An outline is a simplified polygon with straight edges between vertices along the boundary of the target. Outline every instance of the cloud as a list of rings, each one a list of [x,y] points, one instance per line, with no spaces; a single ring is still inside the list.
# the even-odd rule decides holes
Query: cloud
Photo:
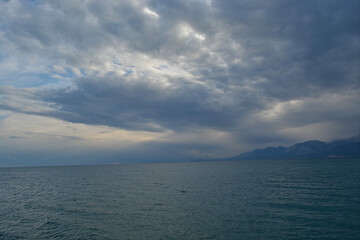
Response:
[[[355,123],[360,114],[357,105],[359,98],[359,2],[355,0],[343,1],[322,0],[318,1],[203,1],[199,0],[183,1],[71,1],[66,0],[46,2],[0,1],[0,8],[0,109],[16,113],[47,117],[66,121],[70,123],[109,127],[132,132],[149,132],[166,135],[170,132],[180,135],[189,135],[193,132],[211,131],[214,137],[219,132],[225,133],[234,142],[226,150],[233,151],[237,148],[241,151],[259,145],[289,143],[309,137],[326,140],[338,137],[347,137],[359,131],[359,125]],[[157,138],[152,140],[155,146],[165,145],[178,146],[179,154],[193,148],[184,142],[180,144],[169,138],[161,142]],[[214,155],[224,154],[223,150],[217,149],[216,141],[208,144],[215,150]],[[327,126],[332,126],[333,132],[323,131]],[[197,140],[187,140],[194,145]],[[300,134],[303,130],[310,134]]]

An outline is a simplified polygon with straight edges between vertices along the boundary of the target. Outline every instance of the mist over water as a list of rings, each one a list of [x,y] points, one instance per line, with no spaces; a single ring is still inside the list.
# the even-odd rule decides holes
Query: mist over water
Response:
[[[0,168],[0,239],[158,239],[360,239],[360,159],[306,159],[297,160],[239,161],[118,165],[50,167],[15,168]]]

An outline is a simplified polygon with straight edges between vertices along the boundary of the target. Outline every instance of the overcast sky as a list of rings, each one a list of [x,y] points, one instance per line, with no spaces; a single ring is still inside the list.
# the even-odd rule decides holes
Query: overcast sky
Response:
[[[360,0],[228,0],[224,1],[206,0],[131,0],[127,1],[85,0],[38,1],[0,0],[0,166],[79,164],[123,162],[173,161],[203,158],[229,157],[256,148],[291,144],[312,139],[330,141],[359,135],[360,109],[359,56]]]

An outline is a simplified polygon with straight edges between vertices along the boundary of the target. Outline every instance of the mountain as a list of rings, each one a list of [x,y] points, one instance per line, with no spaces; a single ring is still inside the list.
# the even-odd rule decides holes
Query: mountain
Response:
[[[264,149],[256,149],[252,151],[241,154],[229,159],[234,160],[239,160],[246,159],[250,160],[255,159],[280,159],[313,158],[321,158],[344,157],[360,157],[360,141],[357,139],[349,139],[347,140],[343,140],[326,143],[321,141],[315,140],[308,141],[301,143],[297,143],[289,147],[285,147],[281,146],[277,147],[268,147]]]

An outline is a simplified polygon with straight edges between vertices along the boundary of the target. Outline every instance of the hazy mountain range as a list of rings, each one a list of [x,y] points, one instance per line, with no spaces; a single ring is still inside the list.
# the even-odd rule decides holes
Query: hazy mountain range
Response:
[[[312,140],[301,143],[297,143],[289,147],[280,146],[276,147],[269,147],[262,149],[256,149],[252,151],[246,152],[227,159],[235,160],[250,159],[248,160],[257,159],[280,159],[313,158],[323,158],[346,157],[360,157],[360,139],[348,139],[346,140],[341,140],[328,143],[316,140]]]
[[[312,158],[332,158],[355,157],[360,157],[360,137],[350,139],[334,141],[328,143],[317,140],[312,140],[300,143],[297,143],[289,147],[280,146],[276,147],[267,147],[263,149],[257,149],[237,155],[233,157],[228,158],[210,159],[200,159],[194,161],[223,160],[248,160],[271,159],[289,159]]]

